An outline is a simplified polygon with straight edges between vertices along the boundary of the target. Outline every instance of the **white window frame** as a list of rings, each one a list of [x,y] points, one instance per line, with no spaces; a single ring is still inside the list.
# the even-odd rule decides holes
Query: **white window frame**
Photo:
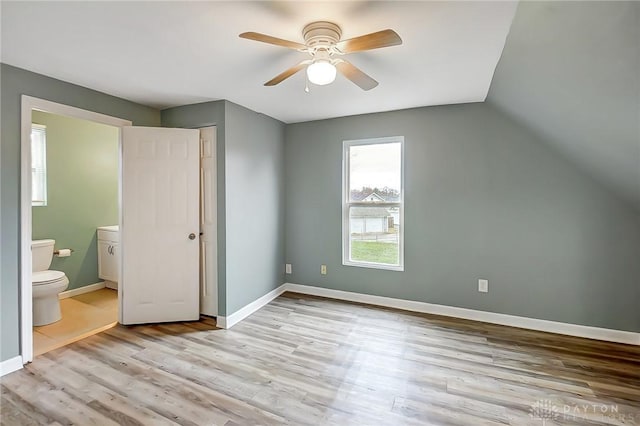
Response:
[[[387,137],[343,141],[342,211],[342,264],[346,266],[351,266],[396,271],[404,271],[404,231],[405,227],[404,214],[404,136]],[[382,144],[388,144],[391,143],[400,143],[401,147],[401,163],[400,202],[382,202],[378,203],[364,202],[354,202],[350,201],[349,150],[352,146]],[[349,212],[349,207],[371,207],[372,205],[383,207],[398,207],[400,220],[399,245],[398,249],[399,265],[393,265],[362,261],[354,261],[350,259],[351,247]]]
[[[47,158],[46,154],[47,150],[47,143],[46,126],[44,125],[32,123],[31,127],[33,134],[34,129],[43,133],[43,145],[42,149],[44,158],[42,174],[43,180],[42,184],[43,188],[43,193],[42,191],[43,199],[41,200],[34,200],[32,192],[32,207],[38,207],[47,206],[48,202],[47,179]],[[32,172],[32,179],[34,179],[33,172],[34,172],[32,164],[31,168]],[[31,140],[32,145],[31,149],[33,150],[33,140]]]

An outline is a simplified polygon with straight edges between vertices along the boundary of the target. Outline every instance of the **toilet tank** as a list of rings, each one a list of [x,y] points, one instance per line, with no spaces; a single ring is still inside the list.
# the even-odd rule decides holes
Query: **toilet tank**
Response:
[[[33,240],[31,245],[32,251],[32,272],[44,271],[48,270],[52,262],[55,240],[51,239],[46,239],[42,240]]]

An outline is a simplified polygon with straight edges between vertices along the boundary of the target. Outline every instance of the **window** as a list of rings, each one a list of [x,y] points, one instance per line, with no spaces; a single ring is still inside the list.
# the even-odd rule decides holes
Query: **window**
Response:
[[[404,232],[403,213],[404,202],[403,187],[403,155],[404,137],[390,137],[375,139],[344,141],[343,162],[343,263],[345,265],[404,271],[404,260],[403,236]]]
[[[47,201],[46,152],[46,127],[42,125],[32,124],[31,141],[32,175],[32,206],[47,206]]]

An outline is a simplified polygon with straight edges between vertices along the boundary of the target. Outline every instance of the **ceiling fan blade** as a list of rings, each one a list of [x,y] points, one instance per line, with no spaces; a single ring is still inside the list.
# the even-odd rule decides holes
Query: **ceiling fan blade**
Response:
[[[349,53],[374,49],[398,45],[402,44],[402,40],[396,32],[390,29],[384,30],[338,42],[336,46],[342,53]]]
[[[361,88],[366,91],[370,90],[374,88],[378,85],[378,82],[352,64],[343,60],[341,60],[335,64],[337,70],[341,73],[348,79],[357,85]]]
[[[255,32],[246,32],[239,35],[239,37],[247,39],[266,43],[298,50],[308,48],[303,44],[299,43],[274,37],[259,33]]]
[[[285,80],[306,67],[310,61],[306,60],[301,62],[298,64],[286,70],[264,84],[266,86],[273,86],[278,84]]]

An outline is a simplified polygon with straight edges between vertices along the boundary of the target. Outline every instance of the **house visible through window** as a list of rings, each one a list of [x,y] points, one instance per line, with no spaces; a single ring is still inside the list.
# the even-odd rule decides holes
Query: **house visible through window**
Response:
[[[403,239],[404,230],[403,215],[403,137],[384,138],[350,141],[344,141],[343,161],[344,165],[343,190],[343,264],[347,265],[404,271],[403,260],[404,256]]]
[[[32,206],[47,206],[47,189],[46,156],[46,127],[42,125],[32,124],[31,141],[32,175]]]

